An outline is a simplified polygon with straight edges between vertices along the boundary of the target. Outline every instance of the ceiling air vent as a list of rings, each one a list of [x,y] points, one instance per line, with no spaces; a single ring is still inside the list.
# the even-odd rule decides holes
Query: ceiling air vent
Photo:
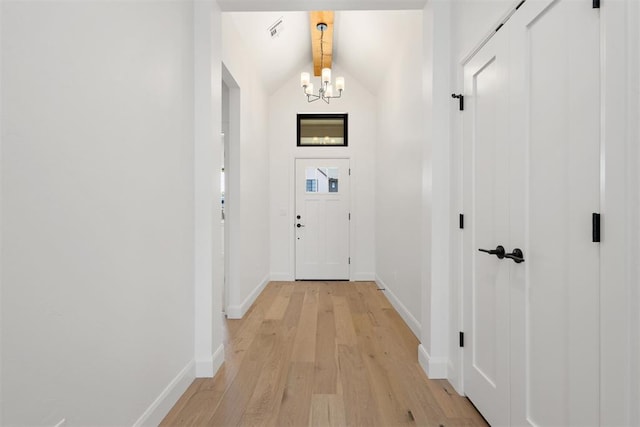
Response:
[[[280,36],[279,35],[283,30],[283,19],[281,16],[277,21],[268,28],[269,33],[272,39],[273,38]]]

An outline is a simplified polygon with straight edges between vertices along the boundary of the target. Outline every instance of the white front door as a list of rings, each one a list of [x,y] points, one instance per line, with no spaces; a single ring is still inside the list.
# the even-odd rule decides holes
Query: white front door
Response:
[[[599,423],[599,247],[592,240],[592,213],[599,211],[600,165],[600,68],[599,12],[590,0],[527,0],[484,48],[465,67],[464,151],[465,155],[465,211],[469,213],[465,235],[465,392],[492,425],[520,425],[587,426]],[[508,254],[519,248],[525,260],[521,263],[477,250],[492,249],[501,244]]]
[[[295,172],[295,236],[296,280],[349,280],[350,254],[349,250],[350,192],[350,172],[348,159],[296,159]]]

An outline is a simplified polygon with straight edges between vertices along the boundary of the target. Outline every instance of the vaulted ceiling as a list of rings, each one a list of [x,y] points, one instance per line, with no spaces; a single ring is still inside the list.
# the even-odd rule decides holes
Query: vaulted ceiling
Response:
[[[340,10],[335,12],[333,42],[333,62],[358,81],[373,94],[381,82],[399,45],[405,42],[411,28],[421,25],[421,10],[382,10],[370,11],[354,10],[348,11]],[[241,36],[269,93],[275,91],[286,81],[303,71],[311,72],[312,55],[309,12],[291,11],[279,12],[266,11],[262,12],[226,12],[224,17],[232,20]],[[277,36],[271,37],[268,29],[282,18],[281,30]]]
[[[304,10],[306,11],[317,10],[419,10],[423,8],[428,0],[216,0],[223,11],[293,11]]]

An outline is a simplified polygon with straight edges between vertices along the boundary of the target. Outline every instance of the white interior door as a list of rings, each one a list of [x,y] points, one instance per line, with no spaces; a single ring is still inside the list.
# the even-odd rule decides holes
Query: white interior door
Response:
[[[349,253],[350,189],[349,159],[296,159],[295,183],[296,215],[295,230],[296,280],[349,280],[350,257]]]
[[[465,293],[467,310],[465,330],[465,392],[492,425],[507,425],[509,421],[509,303],[509,265],[501,258],[509,239],[508,128],[508,87],[507,76],[508,58],[507,37],[505,33],[497,33],[488,43],[465,67],[465,116],[464,143],[465,203],[470,209],[464,237],[467,258],[463,281],[469,285]],[[493,253],[481,252],[477,249],[499,252]]]
[[[590,426],[599,424],[599,244],[592,242],[592,213],[599,212],[600,188],[600,38],[599,9],[592,9],[592,0],[528,0],[511,19],[511,144],[511,244],[523,249],[526,261],[522,266],[511,265],[512,301],[512,425]]]
[[[527,0],[505,25],[465,67],[464,165],[465,169],[465,212],[469,213],[465,233],[464,275],[465,279],[465,392],[492,425],[519,425],[582,426],[599,424],[599,389],[599,249],[592,241],[592,212],[599,212],[600,164],[600,86],[599,13],[588,0]],[[520,248],[524,263],[477,251],[481,249],[493,249],[500,244],[508,254]]]

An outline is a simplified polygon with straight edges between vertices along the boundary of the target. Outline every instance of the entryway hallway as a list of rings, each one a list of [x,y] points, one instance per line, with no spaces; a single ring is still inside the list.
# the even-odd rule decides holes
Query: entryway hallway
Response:
[[[160,425],[261,426],[387,426],[410,425],[435,426],[486,426],[485,422],[465,397],[460,397],[446,380],[428,380],[419,365],[417,358],[418,341],[374,282],[270,282],[242,320],[226,320],[225,363],[214,378],[197,378]]]

